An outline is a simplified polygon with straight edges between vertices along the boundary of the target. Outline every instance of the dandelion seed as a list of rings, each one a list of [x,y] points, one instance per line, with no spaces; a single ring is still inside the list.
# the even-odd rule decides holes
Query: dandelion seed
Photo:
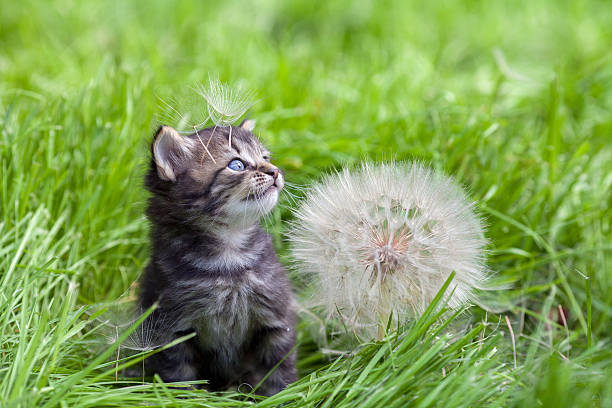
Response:
[[[123,344],[123,347],[129,350],[140,352],[150,351],[162,346],[166,343],[160,339],[160,331],[164,330],[165,318],[158,315],[156,320],[148,318],[143,321],[140,326],[133,331],[128,337]],[[165,332],[161,334],[166,334]]]
[[[131,313],[133,306],[131,301],[122,300],[118,300],[114,302],[104,303],[93,305],[88,309],[88,314],[93,315],[95,320],[109,327],[125,328],[131,325],[137,320],[138,316],[135,316]]]
[[[325,319],[337,318],[357,334],[364,337],[385,334],[381,329],[392,318],[395,323],[402,322],[420,315],[437,293],[452,271],[456,271],[453,292],[447,303],[452,308],[458,308],[473,299],[474,289],[483,288],[486,277],[483,252],[486,243],[482,225],[461,188],[450,179],[417,163],[390,163],[379,165],[364,164],[354,172],[346,170],[325,178],[308,192],[302,205],[295,213],[296,219],[289,234],[293,256],[300,270],[312,275],[317,296],[312,305],[314,311],[323,311]]]
[[[144,312],[140,307],[135,305],[132,301],[121,300],[112,303],[102,304],[93,307],[88,311],[95,317],[93,318],[102,324],[98,327],[107,344],[116,344],[119,340],[122,334],[132,326],[141,317]],[[156,319],[147,318],[140,325],[134,329],[124,341],[118,345],[115,358],[115,381],[118,377],[118,372],[119,360],[121,355],[128,356],[156,349],[168,343],[160,338],[165,332],[166,318],[162,315],[157,315]],[[144,383],[144,359],[141,367]]]
[[[215,131],[217,127],[229,127],[228,143],[231,148],[231,143],[233,130],[232,126],[257,102],[254,98],[254,94],[249,90],[239,87],[232,87],[220,82],[218,78],[209,76],[208,85],[200,84],[191,88],[192,92],[188,94],[159,99],[159,111],[158,120],[163,124],[172,126],[180,133],[194,133],[198,134],[198,130],[213,125]],[[201,164],[207,154],[214,162],[215,160],[208,149],[208,147],[215,132],[213,131],[207,141],[199,140],[205,150],[201,160]]]
[[[120,329],[124,329],[134,323],[136,319],[128,314],[125,310],[132,310],[126,307],[127,302],[118,301],[116,302],[92,306],[88,312],[94,316],[94,319],[101,323],[100,329],[103,336],[106,340],[108,344],[115,344],[118,340],[120,336]],[[121,343],[117,348],[115,359],[115,381],[118,381],[118,372],[119,360],[121,352]]]
[[[159,316],[158,314],[157,319],[145,319],[138,328],[133,331],[122,345],[125,349],[137,352],[137,353],[150,351],[161,347],[166,343],[160,339],[160,333],[165,334],[165,316]],[[141,362],[141,367],[142,383],[144,383],[145,373],[145,361],[144,358]]]
[[[215,125],[224,127],[229,126],[229,143],[231,147],[232,124],[245,114],[248,109],[255,103],[251,92],[240,88],[232,88],[227,85],[220,82],[217,78],[209,77],[208,88],[201,85],[195,88],[196,93],[206,100],[207,106],[208,117]]]

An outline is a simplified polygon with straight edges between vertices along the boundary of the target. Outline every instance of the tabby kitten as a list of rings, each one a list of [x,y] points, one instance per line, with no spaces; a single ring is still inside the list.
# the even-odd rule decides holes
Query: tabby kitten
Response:
[[[290,283],[276,256],[270,236],[259,226],[259,219],[274,207],[284,183],[283,175],[270,161],[270,154],[251,132],[254,122],[246,121],[239,127],[220,127],[205,129],[188,136],[181,136],[171,127],[161,126],[153,141],[151,166],[146,177],[146,185],[151,194],[146,215],[151,223],[152,254],[141,283],[140,306],[148,309],[155,301],[160,305],[151,315],[146,327],[154,327],[155,344],[166,344],[183,335],[195,332],[195,337],[148,358],[145,365],[148,374],[157,373],[166,382],[206,379],[210,390],[220,390],[243,384],[256,386],[275,365],[280,364],[263,383],[257,392],[266,395],[274,395],[296,379],[295,316]]]

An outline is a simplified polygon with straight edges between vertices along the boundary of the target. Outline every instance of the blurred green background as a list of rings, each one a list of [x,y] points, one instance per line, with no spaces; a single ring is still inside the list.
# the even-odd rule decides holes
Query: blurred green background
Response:
[[[147,224],[142,215],[146,197],[141,178],[148,159],[148,144],[164,110],[162,100],[179,99],[210,75],[254,90],[259,101],[248,113],[290,183],[305,187],[326,172],[364,160],[418,159],[453,176],[467,188],[488,225],[490,269],[511,289],[486,294],[487,309],[472,308],[471,324],[484,323],[497,354],[486,357],[485,368],[468,362],[460,351],[442,353],[445,368],[457,364],[466,374],[443,381],[437,368],[421,372],[421,380],[359,382],[342,358],[329,368],[303,325],[300,364],[303,376],[323,367],[330,379],[312,395],[303,390],[315,388],[312,375],[268,404],[353,406],[412,405],[579,405],[610,406],[612,395],[609,368],[612,363],[612,286],[610,212],[612,173],[612,4],[607,1],[338,1],[168,2],[156,1],[3,1],[0,7],[0,375],[0,400],[7,406],[96,406],[104,393],[108,407],[154,397],[171,407],[181,401],[155,394],[155,386],[122,392],[106,377],[96,377],[102,366],[90,367],[92,338],[82,306],[115,299],[129,290],[147,260]],[[286,200],[268,225],[285,263],[289,263],[282,234],[294,202]],[[387,366],[370,358],[388,342],[360,354],[369,370],[405,370],[420,356],[416,351]],[[199,393],[192,404],[250,404],[239,396],[227,401]],[[514,327],[517,368],[504,316]],[[365,392],[382,398],[368,402],[354,399]],[[489,380],[478,384],[479,374]],[[475,397],[464,401],[458,394]]]

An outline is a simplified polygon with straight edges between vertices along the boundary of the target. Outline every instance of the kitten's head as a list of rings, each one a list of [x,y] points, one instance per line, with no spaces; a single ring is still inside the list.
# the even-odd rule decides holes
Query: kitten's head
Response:
[[[154,195],[152,199],[171,217],[195,222],[211,220],[244,227],[254,224],[261,216],[270,212],[277,202],[279,193],[284,184],[284,178],[280,170],[270,162],[270,153],[252,133],[254,122],[247,120],[238,127],[224,127],[208,128],[187,136],[182,136],[174,129],[164,125],[157,131],[152,146],[152,157],[151,166],[146,181],[147,187]]]

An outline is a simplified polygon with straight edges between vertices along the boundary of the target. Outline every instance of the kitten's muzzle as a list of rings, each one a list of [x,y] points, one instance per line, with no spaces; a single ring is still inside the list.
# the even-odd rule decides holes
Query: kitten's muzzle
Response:
[[[263,165],[261,165],[258,169],[259,171],[265,174],[272,176],[275,181],[278,177],[279,173],[279,169],[277,167],[267,163]]]
[[[282,189],[284,185],[284,181],[283,176],[279,174],[278,169],[277,169],[274,175],[270,175],[273,177],[272,183],[261,193],[261,196],[264,196],[273,191],[281,192],[279,191],[282,190]]]

